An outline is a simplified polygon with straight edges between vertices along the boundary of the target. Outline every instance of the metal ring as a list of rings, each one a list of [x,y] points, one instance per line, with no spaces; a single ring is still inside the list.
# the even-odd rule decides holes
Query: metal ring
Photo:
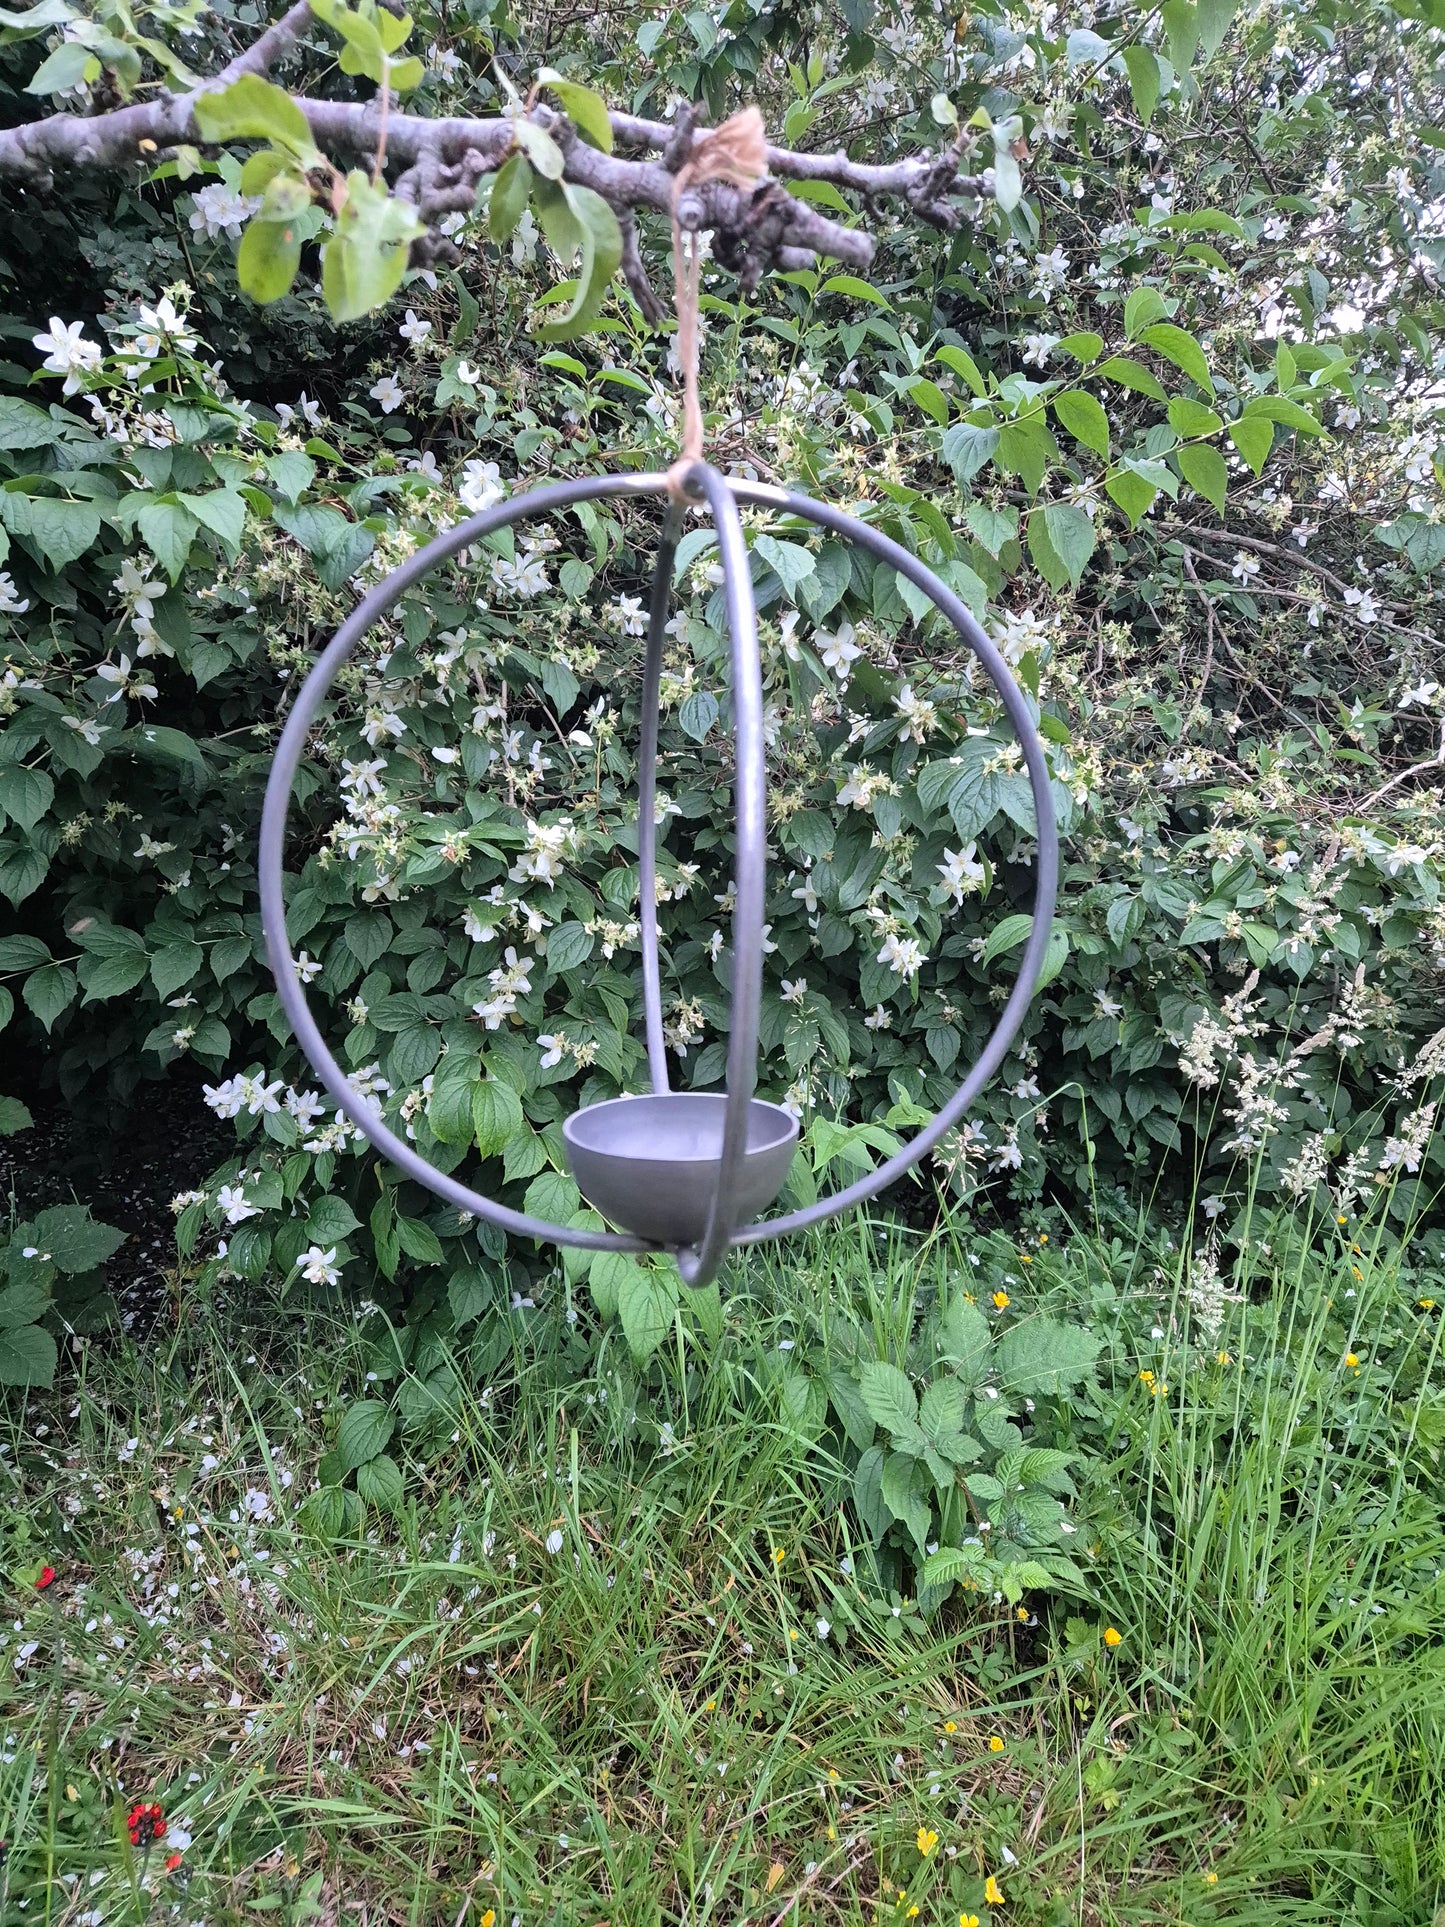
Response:
[[[921,1132],[883,1164],[853,1184],[807,1207],[739,1232],[732,1242],[740,1247],[791,1234],[871,1198],[909,1170],[957,1124],[1002,1061],[1027,1009],[1048,948],[1057,889],[1058,837],[1047,766],[1037,729],[1026,703],[1000,652],[956,594],[904,547],[858,519],[811,498],[773,486],[730,480],[728,486],[740,501],[800,516],[859,545],[917,585],[952,623],[982,665],[1001,700],[1022,749],[1029,776],[1037,823],[1036,891],[1032,925],[1014,985],[980,1057],[952,1099]]]
[[[1058,843],[1047,767],[1031,714],[999,652],[956,595],[908,551],[858,519],[804,496],[764,485],[727,480],[700,463],[687,477],[707,496],[717,526],[727,591],[738,746],[737,890],[734,921],[734,993],[722,1166],[704,1240],[696,1251],[676,1254],[685,1278],[711,1276],[728,1245],[754,1244],[799,1230],[870,1198],[912,1167],[954,1127],[1001,1062],[1024,1016],[1047,949],[1057,885]],[[813,1205],[737,1233],[729,1224],[727,1208],[746,1141],[747,1108],[754,1086],[761,991],[761,933],[765,845],[760,671],[747,558],[732,498],[803,517],[856,543],[915,583],[952,622],[993,683],[1024,751],[1039,829],[1034,919],[1014,987],[976,1064],[954,1097],[915,1138],[875,1171]],[[499,528],[591,499],[665,493],[669,478],[655,474],[584,478],[536,489],[472,517],[427,545],[363,598],[306,677],[276,750],[263,808],[259,865],[263,928],[279,998],[304,1052],[342,1113],[398,1168],[453,1205],[511,1233],[585,1249],[635,1251],[653,1248],[637,1237],[560,1226],[499,1204],[426,1163],[353,1089],[320,1035],[298,978],[285,929],[283,866],[286,822],[292,786],[314,721],[334,678],[368,628],[435,565]],[[651,967],[644,940],[644,994],[653,1077],[657,1087],[661,1023],[654,892],[651,908]],[[647,671],[660,673],[661,642],[675,540],[666,533],[653,588]],[[656,703],[644,708],[644,739],[649,713],[656,732]],[[652,826],[639,839],[639,872]]]
[[[343,1113],[393,1165],[460,1210],[473,1214],[511,1234],[590,1250],[637,1251],[652,1248],[635,1236],[561,1226],[503,1206],[435,1168],[384,1123],[379,1113],[354,1091],[320,1034],[300,983],[286,933],[283,870],[286,825],[291,793],[310,729],[333,680],[367,630],[420,578],[459,550],[516,521],[560,511],[579,502],[619,496],[664,494],[668,484],[665,474],[649,473],[633,476],[590,477],[544,486],[484,511],[435,538],[363,597],[306,677],[278,743],[264,798],[258,866],[263,927],[269,961],[282,1005],[306,1057]]]

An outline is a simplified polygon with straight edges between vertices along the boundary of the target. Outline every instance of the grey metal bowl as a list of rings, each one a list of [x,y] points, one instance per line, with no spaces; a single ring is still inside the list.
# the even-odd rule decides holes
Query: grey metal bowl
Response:
[[[564,1120],[563,1133],[572,1173],[584,1196],[606,1219],[644,1238],[667,1246],[694,1245],[703,1237],[718,1180],[726,1098],[723,1094],[670,1092],[619,1098],[587,1107]],[[754,1098],[749,1102],[747,1143],[735,1207],[734,1225],[747,1225],[775,1200],[786,1179],[799,1133],[798,1120],[776,1105]]]

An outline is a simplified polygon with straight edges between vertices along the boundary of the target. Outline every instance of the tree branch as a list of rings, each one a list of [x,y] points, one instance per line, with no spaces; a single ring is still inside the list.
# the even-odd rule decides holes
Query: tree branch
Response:
[[[960,224],[959,201],[979,203],[988,192],[982,178],[962,173],[955,149],[878,166],[853,161],[845,154],[811,155],[769,147],[770,179],[751,192],[715,179],[692,189],[689,225],[714,230],[716,258],[739,271],[746,294],[769,267],[801,268],[822,257],[865,269],[875,249],[871,234],[829,218],[808,201],[785,190],[783,181],[818,182],[859,193],[867,203],[896,199],[927,223],[947,230]],[[58,167],[94,170],[147,164],[160,149],[201,142],[194,109],[199,96],[246,73],[263,73],[305,31],[311,8],[299,3],[203,88],[183,95],[165,94],[92,117],[65,113],[0,131],[0,176],[45,188]],[[432,118],[392,111],[386,116],[387,158],[402,170],[395,186],[432,229],[445,213],[472,209],[482,177],[495,172],[517,145],[511,119]],[[675,126],[622,114],[611,115],[617,152],[607,154],[581,140],[566,116],[539,104],[529,116],[564,149],[565,179],[597,191],[623,219],[644,209],[666,214],[671,210],[674,174],[690,147],[690,122]],[[373,155],[379,150],[380,101],[344,102],[296,97],[319,148],[332,154]],[[649,319],[661,306],[648,288],[636,244],[635,223],[624,219],[624,273]],[[418,249],[424,260],[452,253],[445,238],[432,232]]]

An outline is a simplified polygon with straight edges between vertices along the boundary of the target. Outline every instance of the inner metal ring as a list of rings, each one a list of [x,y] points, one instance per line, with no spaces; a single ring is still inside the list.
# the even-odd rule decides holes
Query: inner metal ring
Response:
[[[758,661],[748,562],[734,503],[744,502],[800,517],[855,543],[915,583],[947,617],[980,661],[1003,705],[1024,752],[1037,819],[1036,895],[1033,921],[1014,986],[981,1055],[955,1095],[923,1130],[882,1166],[810,1206],[738,1232],[729,1221],[728,1144],[703,1243],[696,1251],[677,1254],[685,1276],[698,1283],[711,1276],[727,1247],[754,1244],[804,1228],[872,1197],[917,1163],[956,1125],[1001,1062],[1026,1011],[1046,953],[1057,886],[1058,840],[1046,761],[1032,714],[999,652],[958,596],[911,553],[868,524],[811,498],[778,488],[728,479],[701,462],[687,476],[713,509],[720,545],[733,647],[734,709],[738,724],[738,896],[734,927],[735,1003],[729,1041],[728,1123],[734,1167],[740,1155],[753,1083],[761,983],[761,890],[765,849],[761,768],[761,685],[756,668],[756,738],[746,715],[755,693],[746,658]],[[496,530],[588,500],[666,493],[668,477],[650,473],[585,478],[544,486],[482,512],[436,538],[363,597],[306,677],[281,736],[267,785],[260,836],[259,877],[264,934],[280,1001],[305,1054],[340,1110],[397,1168],[451,1204],[510,1233],[590,1250],[636,1251],[651,1248],[637,1237],[555,1224],[499,1204],[430,1165],[354,1090],[327,1047],[311,1014],[286,936],[283,869],[286,824],[291,792],[312,725],[338,672],[372,624],[434,566]],[[667,1088],[661,1029],[655,896],[642,898],[644,1000],[654,1088]],[[658,674],[671,571],[670,552],[655,578],[649,639],[648,686]],[[644,702],[644,746],[651,740],[654,756],[642,773],[643,803],[655,795],[656,712]],[[650,817],[640,815],[639,870],[654,863]],[[664,550],[675,551],[675,511],[664,534]],[[756,866],[758,905],[742,885]]]

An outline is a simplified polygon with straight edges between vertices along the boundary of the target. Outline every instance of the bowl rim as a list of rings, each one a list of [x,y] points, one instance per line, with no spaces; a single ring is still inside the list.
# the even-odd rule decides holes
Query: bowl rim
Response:
[[[563,1120],[562,1129],[566,1144],[584,1154],[630,1163],[654,1162],[671,1166],[717,1166],[721,1152],[677,1155],[652,1151],[636,1153],[627,1150],[596,1146],[573,1130],[580,1120],[600,1112],[641,1102],[656,1105],[678,1100],[718,1107],[726,1106],[726,1093],[672,1091],[629,1093],[579,1108]],[[800,1120],[773,1101],[754,1096],[749,1101],[750,1121],[755,1111],[769,1113],[779,1128],[762,1143],[752,1141],[751,1126],[745,1152],[745,1162],[777,1150],[800,1135]]]

